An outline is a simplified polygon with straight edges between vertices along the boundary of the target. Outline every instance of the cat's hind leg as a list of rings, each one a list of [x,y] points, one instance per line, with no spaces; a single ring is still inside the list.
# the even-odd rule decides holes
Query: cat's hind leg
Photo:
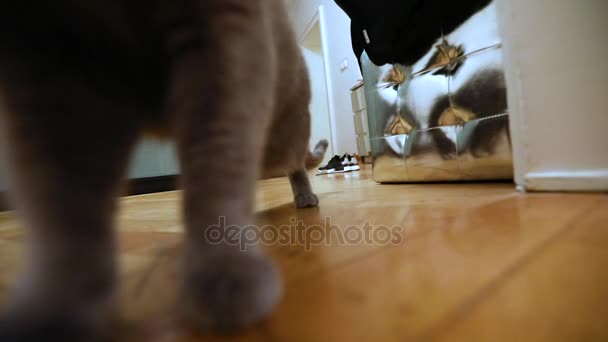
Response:
[[[7,113],[3,114],[4,134],[7,139],[14,195],[28,232],[25,268],[0,319],[0,341],[98,341],[107,315],[110,310],[116,274],[114,253],[115,239],[112,226],[115,201],[131,148],[137,134],[136,124],[127,115],[108,100],[98,98],[94,91],[80,84],[70,84],[44,79],[30,89],[7,97]]]

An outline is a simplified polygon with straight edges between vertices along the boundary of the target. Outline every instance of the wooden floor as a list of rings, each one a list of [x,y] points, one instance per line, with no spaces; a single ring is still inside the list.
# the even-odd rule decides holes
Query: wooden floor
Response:
[[[242,335],[224,339],[240,341],[591,341],[608,340],[608,196],[597,194],[518,194],[507,184],[380,185],[373,183],[369,169],[356,173],[313,177],[313,185],[321,200],[320,209],[297,210],[292,207],[290,188],[286,178],[260,182],[257,203],[259,225],[291,225],[300,220],[310,229],[308,239],[291,244],[278,242],[266,248],[281,267],[286,289],[282,304],[269,320]],[[172,304],[176,287],[176,263],[181,236],[179,217],[179,191],[123,199],[119,218],[123,282],[121,290],[121,311],[127,320],[140,323],[123,338],[129,341],[202,341],[225,340],[208,336],[196,336],[175,328]],[[22,233],[13,213],[0,214],[0,294],[5,295],[21,262]],[[373,241],[355,241],[360,232],[370,231],[376,235]],[[329,243],[310,244],[328,236]],[[328,219],[334,227],[311,227],[326,224]],[[393,241],[387,242],[390,227]]]

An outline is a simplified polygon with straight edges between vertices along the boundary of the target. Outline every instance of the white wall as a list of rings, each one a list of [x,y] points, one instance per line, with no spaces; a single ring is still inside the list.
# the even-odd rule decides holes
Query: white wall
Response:
[[[302,37],[321,4],[324,8],[325,18],[324,28],[326,32],[329,60],[326,70],[331,81],[331,90],[333,105],[332,122],[334,135],[333,140],[334,149],[336,153],[355,153],[357,150],[352,108],[349,89],[362,77],[359,69],[357,60],[352,51],[350,32],[350,18],[331,0],[293,0],[288,3],[290,17],[298,38]],[[340,71],[340,64],[346,59],[349,67],[344,71]]]
[[[608,37],[608,0],[497,0],[499,19],[503,36],[506,71],[517,184],[526,190],[608,190]]]

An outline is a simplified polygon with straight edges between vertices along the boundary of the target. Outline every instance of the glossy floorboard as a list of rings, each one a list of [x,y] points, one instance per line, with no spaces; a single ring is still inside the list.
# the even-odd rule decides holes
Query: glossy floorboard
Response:
[[[225,340],[248,341],[575,341],[608,340],[608,196],[601,194],[518,194],[511,184],[490,184],[381,185],[373,183],[369,169],[354,173],[313,177],[313,185],[321,200],[320,209],[298,210],[293,208],[288,180],[277,179],[260,182],[257,198],[257,225],[288,226],[301,221],[307,228],[300,241],[291,235],[293,241],[277,241],[266,248],[281,267],[285,283],[285,296],[279,308],[269,320],[239,336],[224,338],[196,335],[176,327],[172,305],[176,287],[176,268],[180,247],[179,192],[122,198],[119,220],[123,282],[121,288],[121,314],[130,322],[135,322],[134,328],[125,330],[123,341],[204,341]],[[13,213],[1,213],[0,218],[0,298],[5,296],[22,261],[23,233]],[[267,227],[267,238],[273,238]]]

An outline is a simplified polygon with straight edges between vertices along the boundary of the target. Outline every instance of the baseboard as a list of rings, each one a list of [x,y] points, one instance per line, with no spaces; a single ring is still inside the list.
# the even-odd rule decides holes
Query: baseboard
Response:
[[[169,176],[164,176],[144,178],[134,179],[128,180],[125,195],[129,196],[177,190],[178,188],[178,175],[171,175]],[[0,192],[0,211],[8,211],[14,209],[14,208],[9,199],[7,192]]]
[[[162,192],[177,190],[178,188],[178,175],[170,175],[168,176],[164,176],[144,178],[132,179],[128,181],[127,192],[128,196]]]
[[[524,187],[526,191],[553,191],[576,192],[604,192],[608,191],[608,170],[591,170],[587,171],[567,171],[535,172],[527,173],[524,177]]]
[[[7,192],[0,192],[0,212],[12,210],[13,207],[12,206],[8,197],[8,196]]]

